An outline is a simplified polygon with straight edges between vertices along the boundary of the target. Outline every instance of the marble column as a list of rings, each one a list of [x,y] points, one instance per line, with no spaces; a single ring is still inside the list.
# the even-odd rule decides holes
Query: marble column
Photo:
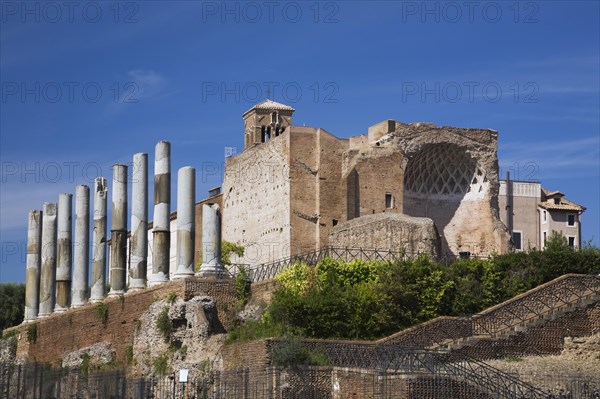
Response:
[[[40,282],[39,310],[38,317],[44,317],[48,316],[54,311],[55,303],[56,279],[56,254],[57,204],[45,202],[43,206],[42,231],[41,265]]]
[[[170,205],[171,199],[170,142],[162,141],[156,144],[155,153],[154,202],[153,235],[153,268],[151,278],[149,282],[151,286],[169,281],[170,252]]]
[[[55,312],[65,312],[70,306],[72,259],[72,194],[65,193],[59,195],[58,209],[57,248],[56,285],[56,295]]]
[[[41,262],[42,219],[42,211],[36,210],[30,210],[28,216],[27,256],[26,259],[26,282],[25,305],[24,321],[28,322],[36,319],[38,315],[39,305],[40,272]]]
[[[113,169],[112,206],[111,240],[110,273],[110,282],[111,288],[108,296],[122,295],[125,291],[126,283],[127,239],[127,165],[121,164],[114,164]]]
[[[94,215],[93,227],[92,268],[91,289],[90,302],[99,302],[103,300],[106,283],[106,253],[107,231],[107,180],[103,177],[97,177],[94,183]]]
[[[221,261],[221,212],[218,204],[208,205],[204,204],[202,210],[202,264],[198,275],[203,276],[221,276],[224,271]]]
[[[84,305],[87,301],[88,279],[89,251],[89,242],[90,208],[89,204],[90,198],[90,191],[88,185],[80,185],[76,187],[75,204],[75,213],[76,217],[75,222],[74,251],[73,276],[72,301],[72,307],[79,307]]]
[[[148,159],[147,153],[138,153],[133,156],[132,191],[131,237],[130,240],[130,253],[129,290],[139,290],[146,287],[148,244]]]
[[[178,173],[177,188],[177,252],[176,256],[177,262],[177,269],[174,278],[184,278],[188,276],[194,275],[194,256],[195,224],[195,168],[187,166],[179,169]]]

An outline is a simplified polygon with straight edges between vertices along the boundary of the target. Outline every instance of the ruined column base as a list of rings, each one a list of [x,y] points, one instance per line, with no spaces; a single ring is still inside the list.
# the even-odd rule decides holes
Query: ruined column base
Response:
[[[151,287],[165,283],[170,281],[168,277],[167,277],[162,273],[161,273],[157,275],[152,275],[152,276],[148,282],[148,286]]]
[[[192,276],[196,275],[195,274],[192,269],[191,271],[189,268],[185,267],[182,265],[180,265],[177,270],[173,277],[174,280],[179,279],[183,279]]]
[[[196,276],[203,277],[222,277],[224,274],[224,269],[222,265],[218,264],[202,264],[200,268],[199,272],[195,273]]]
[[[128,290],[131,291],[138,291],[142,290],[146,288],[146,279],[144,278],[134,278],[130,277]]]

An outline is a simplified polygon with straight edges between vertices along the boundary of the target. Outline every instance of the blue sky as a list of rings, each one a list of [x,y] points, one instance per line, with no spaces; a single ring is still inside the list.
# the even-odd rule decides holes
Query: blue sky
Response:
[[[499,159],[502,177],[508,168],[514,178],[540,180],[547,189],[563,191],[569,199],[588,207],[583,217],[583,239],[600,244],[600,104],[599,3],[566,1],[498,2],[212,2],[188,1],[78,2],[1,1],[0,42],[0,153],[2,169],[0,199],[0,282],[24,281],[27,210],[40,209],[43,201],[57,201],[59,192],[73,192],[77,184],[90,184],[98,174],[110,179],[112,163],[128,163],[135,152],[149,152],[151,169],[155,142],[164,139],[172,142],[173,171],[190,164],[198,169],[197,198],[204,198],[209,188],[220,185],[225,146],[243,148],[241,113],[268,96],[295,107],[294,124],[321,127],[343,138],[366,133],[368,127],[385,119],[466,127],[494,128],[499,132]]]

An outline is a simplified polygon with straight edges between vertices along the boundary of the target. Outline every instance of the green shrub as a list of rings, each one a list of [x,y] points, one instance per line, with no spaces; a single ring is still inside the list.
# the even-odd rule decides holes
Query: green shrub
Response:
[[[153,362],[153,366],[155,373],[159,376],[165,376],[168,372],[169,371],[168,366],[168,355],[164,354],[155,359]]]
[[[167,301],[169,304],[173,304],[177,300],[178,296],[176,292],[170,292],[167,297]]]
[[[133,354],[134,354],[133,350],[133,346],[128,346],[126,349],[126,355],[127,363],[129,364],[133,364],[133,358],[134,358]]]
[[[330,359],[323,353],[319,351],[312,351],[306,348],[298,338],[294,337],[285,337],[285,338],[276,343],[271,349],[271,359],[273,363],[278,366],[314,365],[324,366],[332,364],[331,363]]]
[[[37,337],[38,331],[37,327],[37,323],[34,323],[27,326],[27,334],[26,338],[27,342],[35,344]]]
[[[94,313],[98,320],[102,322],[102,324],[106,325],[108,318],[108,308],[106,304],[102,302],[99,302],[94,309]]]
[[[280,336],[287,334],[318,338],[349,339],[378,339],[439,316],[467,316],[472,315],[567,273],[600,274],[600,249],[589,246],[574,251],[561,235],[553,235],[548,239],[546,249],[496,255],[489,259],[460,259],[448,265],[439,264],[426,256],[393,263],[359,261],[345,262],[329,259],[325,259],[313,267],[299,262],[282,271],[276,278],[279,286],[273,294],[271,304],[260,320],[243,323],[229,331],[228,342]]]
[[[83,375],[88,375],[90,367],[90,355],[87,353],[83,353],[80,358],[81,358],[82,362],[81,363],[80,369]]]
[[[244,267],[240,265],[239,271],[235,278],[235,285],[236,297],[238,300],[238,306],[241,308],[246,305],[251,296],[251,283],[249,278],[249,274],[248,270]]]
[[[170,342],[171,334],[173,330],[173,324],[168,315],[169,309],[168,307],[164,307],[158,316],[156,325],[165,342],[168,343]]]

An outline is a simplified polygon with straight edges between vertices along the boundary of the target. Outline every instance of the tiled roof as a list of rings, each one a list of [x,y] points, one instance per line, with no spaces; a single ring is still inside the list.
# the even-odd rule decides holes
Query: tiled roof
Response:
[[[540,201],[539,206],[545,209],[552,210],[578,211],[582,211],[586,210],[586,208],[580,205],[573,203],[569,201],[568,200],[569,204],[565,203],[562,200],[560,204],[555,204],[551,202],[541,202]]]
[[[244,113],[244,115],[254,109],[259,109],[278,110],[295,111],[295,109],[287,105],[283,104],[268,99],[264,101],[255,105]]]
[[[586,207],[573,202],[565,198],[563,193],[559,191],[550,191],[542,187],[542,201],[538,205],[545,209],[554,210],[577,211],[585,211]],[[560,199],[558,204],[554,203],[555,199]]]

